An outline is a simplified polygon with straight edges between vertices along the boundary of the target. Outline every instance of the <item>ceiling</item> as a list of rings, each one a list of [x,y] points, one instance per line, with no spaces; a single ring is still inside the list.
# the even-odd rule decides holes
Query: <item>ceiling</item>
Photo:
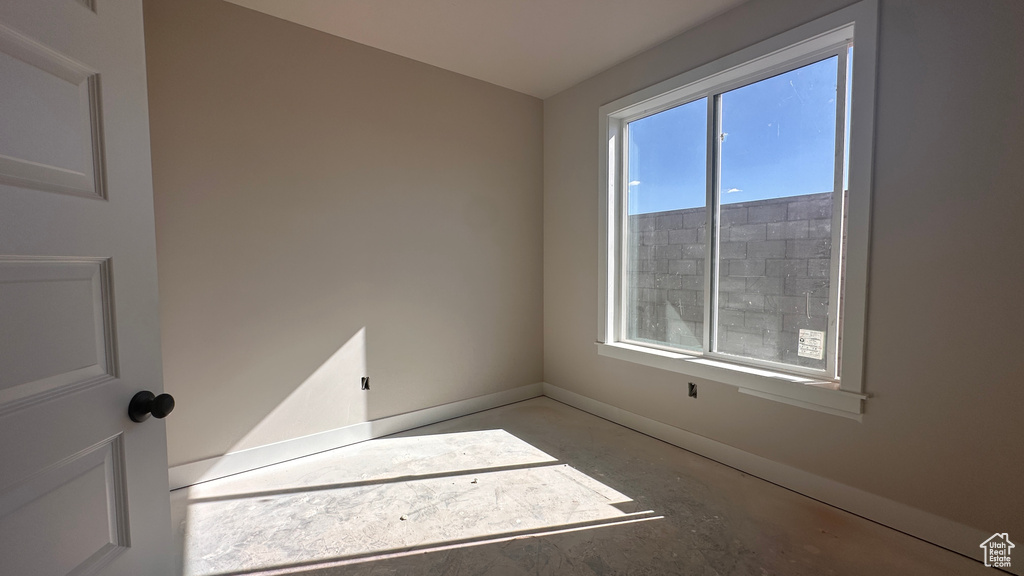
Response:
[[[739,4],[746,0],[287,0],[228,0],[232,3],[406,57],[541,98],[550,96]]]

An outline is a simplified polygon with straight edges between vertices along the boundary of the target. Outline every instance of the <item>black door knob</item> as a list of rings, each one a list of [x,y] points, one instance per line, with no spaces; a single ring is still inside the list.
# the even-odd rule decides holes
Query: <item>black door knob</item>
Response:
[[[162,394],[156,397],[151,391],[140,391],[134,395],[129,404],[128,413],[131,420],[135,422],[142,422],[148,419],[151,415],[157,418],[161,419],[167,416],[174,408],[175,402],[172,396],[168,394]]]

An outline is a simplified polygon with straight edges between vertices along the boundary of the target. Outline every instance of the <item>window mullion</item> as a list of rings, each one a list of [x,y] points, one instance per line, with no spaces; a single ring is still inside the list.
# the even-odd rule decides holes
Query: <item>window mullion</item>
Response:
[[[615,157],[617,215],[615,236],[616,242],[614,248],[616,256],[616,292],[618,296],[614,330],[617,340],[627,340],[627,308],[630,296],[630,291],[634,289],[628,280],[627,264],[628,260],[628,196],[629,192],[627,184],[628,174],[628,136],[629,124],[624,121],[619,121],[617,133],[617,147]]]
[[[716,259],[718,250],[718,235],[715,228],[717,220],[718,208],[716,191],[719,186],[719,175],[720,117],[720,95],[710,93],[708,97],[707,144],[707,183],[705,237],[705,261],[703,350],[705,352],[712,352],[716,347],[717,332],[716,328],[717,316],[716,312],[718,271]]]
[[[839,347],[838,343],[840,326],[839,317],[842,291],[841,281],[842,261],[843,219],[845,199],[845,172],[846,114],[848,50],[841,50],[838,56],[836,107],[836,132],[834,182],[832,198],[831,249],[828,324],[828,332],[826,336],[826,373],[833,378],[840,377],[838,362]]]

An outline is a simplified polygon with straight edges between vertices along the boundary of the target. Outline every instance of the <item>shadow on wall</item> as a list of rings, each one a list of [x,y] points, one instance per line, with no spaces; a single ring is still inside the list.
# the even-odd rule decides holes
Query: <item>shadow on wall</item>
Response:
[[[297,438],[337,427],[337,422],[361,422],[368,419],[367,393],[354,386],[367,373],[366,330],[364,326],[322,364],[282,402],[228,451],[233,452],[273,443],[280,438]],[[310,407],[327,408],[311,411]]]
[[[347,424],[367,421],[369,412],[368,391],[361,390],[358,385],[364,375],[368,374],[366,332],[364,326],[353,335],[240,439],[224,453],[235,454],[259,447],[263,452],[279,447],[278,460],[284,460],[295,457],[285,449],[281,438],[292,440],[340,428]],[[240,472],[238,466],[234,461],[213,458],[189,464],[191,476],[202,481]],[[271,458],[265,453],[259,460],[266,461]]]

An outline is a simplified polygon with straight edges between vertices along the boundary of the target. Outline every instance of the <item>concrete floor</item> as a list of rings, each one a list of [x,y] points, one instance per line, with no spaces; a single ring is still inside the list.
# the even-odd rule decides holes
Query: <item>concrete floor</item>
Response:
[[[172,492],[172,507],[183,573],[189,576],[269,574],[338,575],[647,575],[911,575],[994,574],[977,562],[802,496],[720,464],[546,398],[538,398]]]

